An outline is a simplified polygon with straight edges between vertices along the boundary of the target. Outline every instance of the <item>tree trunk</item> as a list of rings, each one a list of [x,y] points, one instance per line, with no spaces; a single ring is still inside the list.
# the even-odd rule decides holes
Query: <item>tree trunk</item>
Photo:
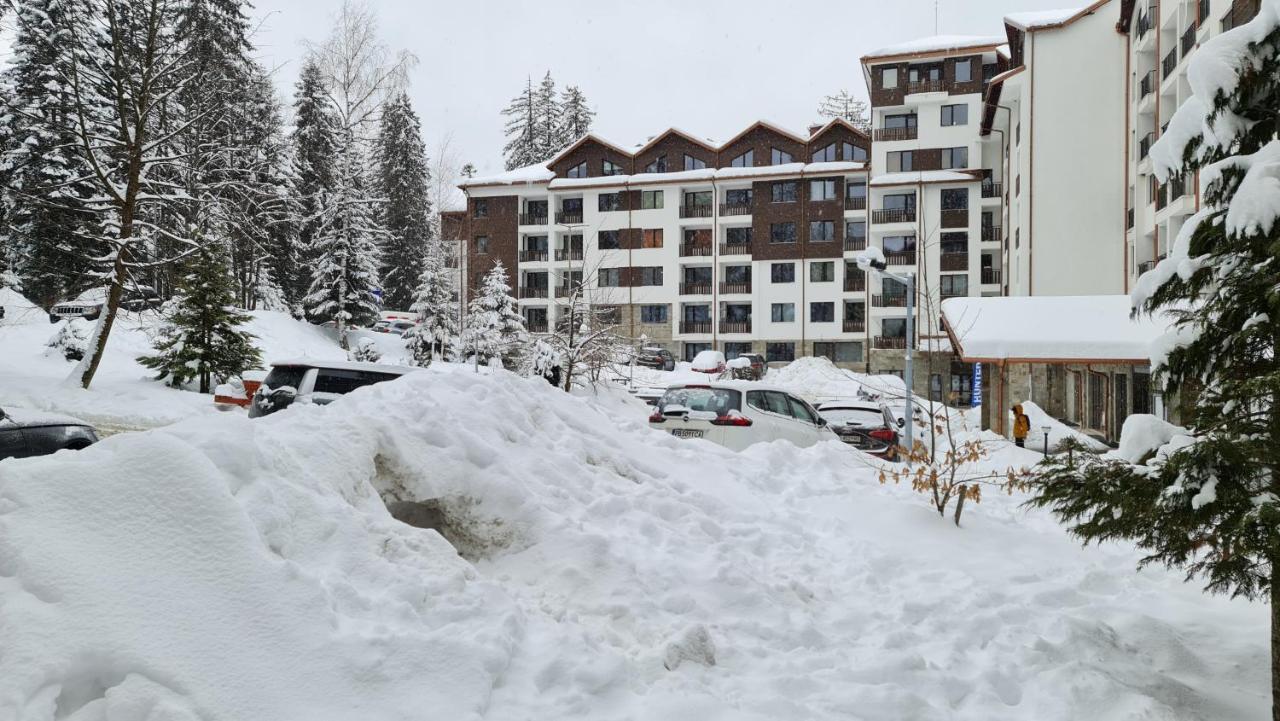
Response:
[[[958,528],[960,525],[960,520],[963,508],[967,495],[965,486],[960,486],[958,493],[957,504],[955,509],[954,518],[954,523]]]

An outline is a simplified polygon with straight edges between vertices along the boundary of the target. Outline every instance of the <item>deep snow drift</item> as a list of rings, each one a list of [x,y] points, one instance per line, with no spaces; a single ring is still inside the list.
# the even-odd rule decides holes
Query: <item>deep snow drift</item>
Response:
[[[967,510],[962,530],[939,518],[908,487],[880,486],[855,453],[835,442],[803,450],[779,442],[734,454],[702,441],[681,441],[645,427],[643,409],[628,421],[621,402],[570,397],[537,380],[430,370],[359,391],[326,407],[304,407],[252,422],[235,413],[194,419],[147,433],[119,435],[82,452],[0,463],[0,718],[132,721],[140,719],[723,719],[1128,719],[1259,718],[1268,706],[1265,608],[1203,595],[1159,569],[1135,574],[1133,549],[1111,546],[1082,550],[1049,518],[995,492]],[[440,500],[420,517],[433,518],[469,561],[440,536],[391,519],[379,492],[393,501]]]

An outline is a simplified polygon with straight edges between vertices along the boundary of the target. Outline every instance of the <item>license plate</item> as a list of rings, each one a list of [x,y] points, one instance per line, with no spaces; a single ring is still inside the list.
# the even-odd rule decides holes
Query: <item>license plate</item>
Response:
[[[674,429],[670,431],[673,436],[684,438],[701,438],[705,435],[703,430],[689,429]]]

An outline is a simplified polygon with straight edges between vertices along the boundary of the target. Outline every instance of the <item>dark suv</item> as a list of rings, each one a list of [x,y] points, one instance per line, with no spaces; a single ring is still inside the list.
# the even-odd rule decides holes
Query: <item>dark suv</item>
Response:
[[[636,364],[640,366],[666,371],[672,371],[675,367],[675,359],[671,352],[663,348],[652,347],[642,348],[636,359]]]
[[[253,396],[248,413],[250,418],[266,415],[282,410],[295,402],[326,404],[357,388],[395,379],[416,369],[413,368],[372,363],[306,359],[274,363],[272,369]]]
[[[750,366],[740,367],[735,367],[733,375],[735,379],[752,380],[762,380],[767,373],[768,367],[763,355],[758,353],[742,353],[737,357],[746,359],[750,362]]]
[[[87,423],[71,417],[48,413],[18,409],[0,410],[0,459],[48,455],[64,449],[79,450],[95,443],[99,440],[95,429]]]

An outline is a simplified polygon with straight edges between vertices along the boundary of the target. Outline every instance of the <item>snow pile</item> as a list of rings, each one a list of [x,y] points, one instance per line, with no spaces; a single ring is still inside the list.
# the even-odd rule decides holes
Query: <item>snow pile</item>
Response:
[[[771,369],[764,379],[766,383],[786,388],[813,401],[819,401],[823,399],[852,398],[864,393],[889,399],[900,399],[905,397],[905,384],[900,377],[893,375],[868,375],[840,368],[824,357],[801,357],[781,368]]]
[[[1123,460],[1133,464],[1141,463],[1147,455],[1168,444],[1176,437],[1187,435],[1185,430],[1151,414],[1133,414],[1126,418],[1122,427],[1121,440],[1117,449],[1107,454],[1107,457]]]
[[[1064,440],[1070,438],[1090,450],[1097,452],[1108,451],[1109,447],[1099,440],[1061,422],[1049,414],[1032,401],[1022,401],[1023,410],[1030,422],[1030,431],[1025,443],[1026,448],[1043,452],[1045,448],[1045,428],[1049,427],[1048,438],[1049,452],[1055,452]],[[1012,428],[1014,421],[1012,411],[1008,409],[1006,422],[1008,428]]]
[[[880,484],[856,454],[835,441],[801,450],[780,441],[738,453],[649,430],[642,414],[622,419],[534,379],[433,370],[355,392],[326,407],[300,407],[255,422],[229,413],[108,440],[86,451],[0,464],[0,718],[345,720],[432,717],[447,718],[741,719],[803,718],[1094,719],[1261,716],[1268,704],[1264,607],[1203,595],[1166,571],[1132,572],[1136,551],[1112,545],[1082,549],[1044,514],[1021,511],[1020,498],[994,493],[966,509],[964,530],[938,518],[909,487]],[[443,536],[393,521],[383,499],[403,518],[440,529]]]

